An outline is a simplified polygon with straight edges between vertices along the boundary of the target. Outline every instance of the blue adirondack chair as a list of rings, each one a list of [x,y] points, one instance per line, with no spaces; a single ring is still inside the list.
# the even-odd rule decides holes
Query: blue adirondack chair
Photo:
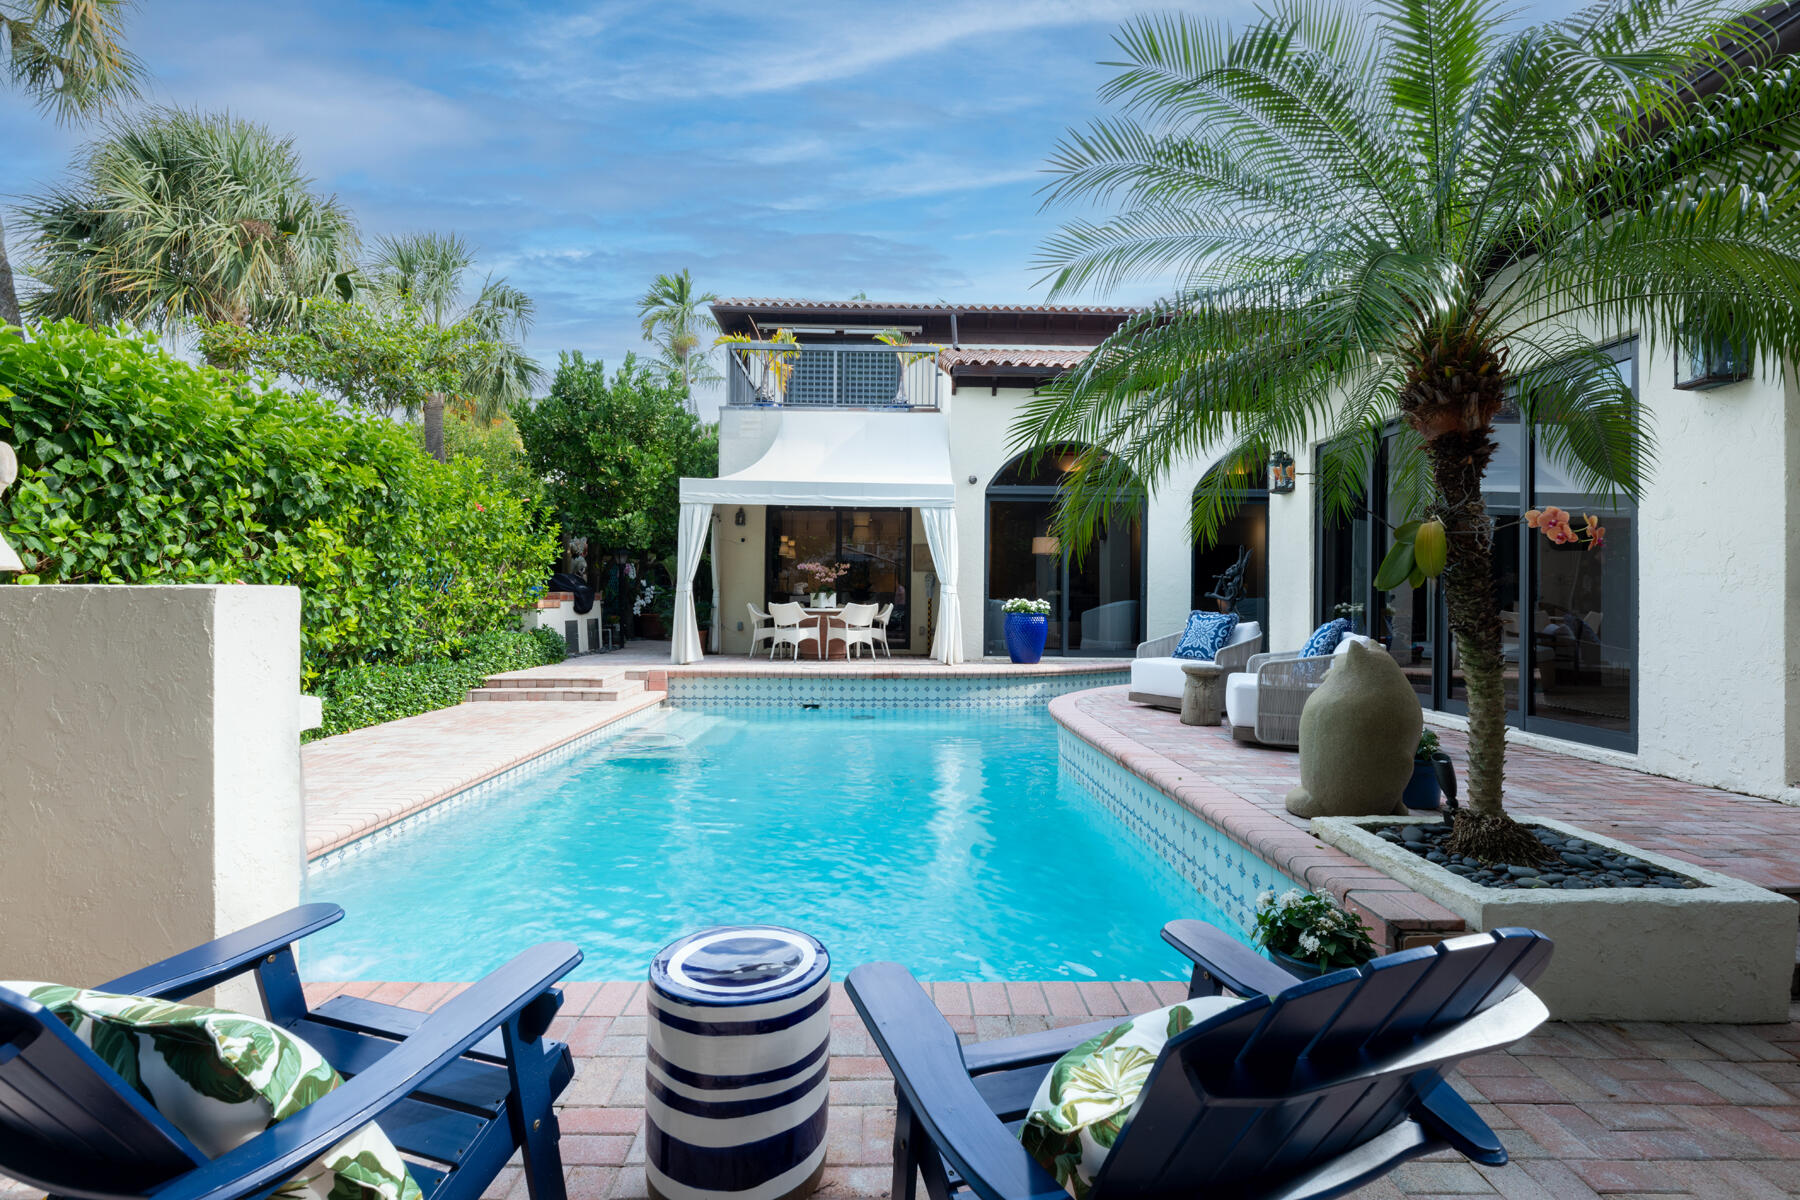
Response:
[[[309,1012],[298,975],[292,945],[344,916],[336,904],[309,904],[117,979],[97,990],[178,1000],[253,970],[270,1019],[308,1041],[347,1079],[346,1084],[235,1149],[210,1160],[43,1006],[0,988],[0,1172],[57,1196],[110,1200],[146,1196],[161,1200],[244,1200],[266,1194],[315,1157],[372,1119],[408,1157],[414,1178],[430,1200],[473,1200],[521,1148],[532,1200],[566,1200],[552,1102],[574,1075],[569,1048],[543,1037],[562,999],[555,986],[582,958],[571,943],[544,944],[527,950],[430,1014],[341,996]]]
[[[1205,922],[1177,920],[1164,928],[1163,938],[1195,963],[1189,997],[1231,992],[1245,1000],[1195,1024],[1166,1043],[1090,1194],[1090,1199],[1205,1196],[1210,1200],[1319,1200],[1344,1194],[1416,1156],[1452,1148],[1483,1164],[1502,1165],[1507,1155],[1496,1136],[1443,1078],[1456,1061],[1504,1047],[1528,1034],[1549,1015],[1529,986],[1549,960],[1551,941],[1530,930],[1499,930],[1402,952],[1302,983]],[[1068,1200],[1055,1179],[1026,1153],[1015,1134],[1048,1067],[1067,1050],[1115,1025],[1112,1020],[963,1047],[921,986],[898,964],[877,962],[851,971],[846,988],[896,1079],[897,1108],[893,1200],[912,1200],[921,1175],[932,1200],[967,1189],[985,1200]]]

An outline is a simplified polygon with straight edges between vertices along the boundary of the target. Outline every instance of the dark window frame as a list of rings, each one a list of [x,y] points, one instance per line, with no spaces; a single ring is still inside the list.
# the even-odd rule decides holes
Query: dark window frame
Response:
[[[891,621],[888,632],[889,646],[894,649],[911,649],[910,634],[914,614],[912,555],[915,510],[911,508],[872,504],[851,507],[833,506],[767,505],[765,516],[765,565],[762,596],[765,612],[771,601],[771,583],[776,573],[782,514],[791,511],[821,511],[835,514],[834,525],[835,542],[832,554],[836,561],[843,561],[846,525],[853,525],[853,515],[856,511],[901,513],[905,531],[900,578],[907,591],[906,619],[897,624]]]
[[[1506,724],[1526,732],[1633,754],[1638,751],[1641,684],[1641,628],[1637,625],[1640,594],[1639,526],[1642,518],[1637,505],[1621,498],[1610,511],[1631,516],[1629,609],[1631,614],[1633,666],[1629,677],[1628,730],[1610,730],[1532,713],[1530,671],[1521,670],[1507,694]],[[1388,544],[1384,526],[1373,524],[1377,515],[1386,516],[1386,439],[1400,424],[1395,420],[1384,426],[1364,477],[1364,490],[1349,519],[1371,521],[1371,534],[1367,546],[1365,613],[1379,612],[1382,593],[1375,589],[1374,574]],[[1443,588],[1434,585],[1429,588],[1435,646],[1430,708],[1466,717],[1467,702],[1450,699],[1450,634]],[[1322,493],[1314,496],[1314,607],[1317,624],[1328,619],[1326,585],[1328,515]],[[1534,508],[1538,438],[1532,425],[1521,421],[1519,512]],[[1522,625],[1538,597],[1538,572],[1531,537],[1520,537],[1517,570]],[[1630,363],[1633,389],[1642,389],[1642,339],[1628,338],[1599,347],[1618,364]],[[1321,444],[1313,452],[1315,479],[1325,451]]]

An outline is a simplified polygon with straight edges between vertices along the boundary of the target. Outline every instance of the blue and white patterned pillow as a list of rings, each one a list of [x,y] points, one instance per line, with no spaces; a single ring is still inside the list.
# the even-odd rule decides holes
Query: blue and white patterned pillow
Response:
[[[1352,624],[1348,619],[1338,618],[1323,624],[1314,631],[1300,652],[1302,658],[1332,654],[1345,635],[1351,632]]]
[[[1225,613],[1194,611],[1190,616],[1181,638],[1173,653],[1173,657],[1207,661],[1211,661],[1234,633],[1239,621],[1237,613]]]

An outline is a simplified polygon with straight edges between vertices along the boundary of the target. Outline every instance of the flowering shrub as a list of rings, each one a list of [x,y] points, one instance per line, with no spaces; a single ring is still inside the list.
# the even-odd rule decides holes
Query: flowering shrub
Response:
[[[1258,941],[1267,948],[1328,970],[1359,965],[1373,956],[1374,948],[1366,924],[1327,897],[1292,889],[1278,897],[1272,890],[1261,893],[1253,926]]]
[[[794,571],[808,580],[813,591],[825,591],[831,589],[849,570],[848,565],[834,562],[809,561],[796,564]]]
[[[1524,514],[1525,523],[1530,528],[1541,530],[1549,541],[1557,545],[1578,544],[1585,541],[1589,550],[1601,549],[1604,544],[1605,530],[1594,514],[1584,515],[1584,527],[1578,531],[1571,526],[1569,513],[1555,506],[1549,506],[1542,510],[1532,509]]]
[[[1026,614],[1048,616],[1052,611],[1050,603],[1046,600],[1019,598],[1006,600],[1002,606],[1002,612],[1009,614]]]

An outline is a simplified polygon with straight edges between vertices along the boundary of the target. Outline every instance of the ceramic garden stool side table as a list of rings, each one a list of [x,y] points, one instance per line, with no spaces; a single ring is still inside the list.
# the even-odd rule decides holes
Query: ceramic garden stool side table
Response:
[[[1181,665],[1185,678],[1180,717],[1184,725],[1219,726],[1224,705],[1224,684],[1225,672],[1213,662],[1195,661]]]
[[[647,992],[646,1183],[653,1200],[797,1200],[815,1189],[823,1172],[829,1095],[830,963],[827,948],[807,934],[775,925],[717,927],[692,934],[665,947],[651,963]]]

